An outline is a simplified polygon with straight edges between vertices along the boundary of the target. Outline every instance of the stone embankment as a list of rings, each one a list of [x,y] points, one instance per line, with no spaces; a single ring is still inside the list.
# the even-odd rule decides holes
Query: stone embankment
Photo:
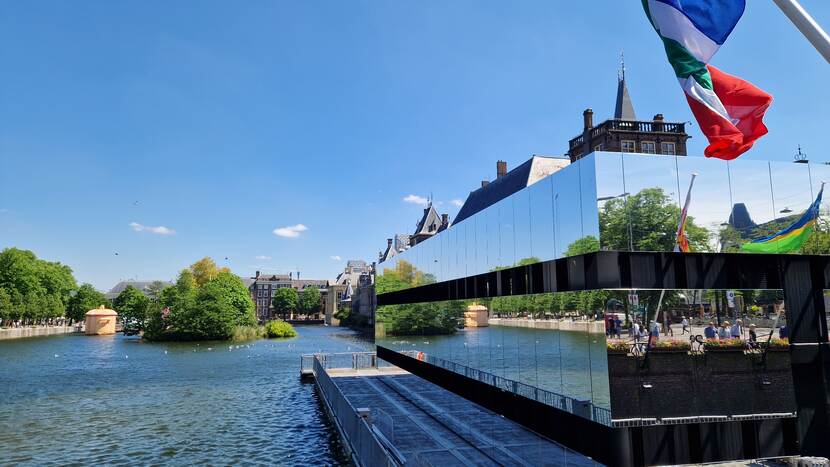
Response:
[[[490,318],[488,323],[492,326],[502,326],[526,328],[550,330],[574,331],[605,334],[605,326],[603,321],[583,321],[561,320],[537,320],[521,318]]]
[[[34,327],[28,326],[27,327],[7,328],[0,328],[0,340],[46,336],[64,334],[77,332],[76,326],[38,326]]]

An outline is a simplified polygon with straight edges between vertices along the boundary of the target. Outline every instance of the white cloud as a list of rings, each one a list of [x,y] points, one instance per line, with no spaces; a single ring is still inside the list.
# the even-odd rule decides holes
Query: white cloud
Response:
[[[265,255],[258,255],[254,257],[257,260],[263,261],[267,261],[273,259],[269,256]]]
[[[301,232],[308,230],[306,226],[302,224],[297,224],[295,225],[276,228],[272,231],[276,236],[288,238],[294,238],[299,237]]]
[[[140,232],[148,232],[153,234],[162,235],[171,235],[175,234],[175,230],[172,229],[165,226],[146,226],[136,222],[131,222],[129,225],[133,231]]]
[[[463,206],[464,202],[462,200],[458,199],[454,199],[450,201],[453,206],[459,207]]]
[[[411,194],[403,198],[403,201],[410,203],[419,205],[426,206],[428,202],[428,199],[417,195]]]
[[[337,261],[340,261],[341,259],[342,258],[338,255],[334,255],[330,256],[330,259]]]

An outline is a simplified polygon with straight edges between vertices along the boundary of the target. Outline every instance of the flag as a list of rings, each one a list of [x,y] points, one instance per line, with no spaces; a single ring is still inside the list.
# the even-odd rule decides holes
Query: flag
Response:
[[[677,252],[691,252],[688,240],[685,230],[688,211],[690,203],[692,187],[697,174],[693,172],[683,209],[681,212],[680,219],[676,236],[676,243],[674,251]]]
[[[653,27],[661,38],[670,63],[683,90],[692,111],[702,131],[710,142],[705,151],[705,156],[728,160],[733,159],[750,149],[756,140],[768,132],[762,118],[772,101],[772,96],[748,82],[723,72],[710,65],[709,61],[729,35],[744,12],[746,0],[642,0],[643,6]]]
[[[822,188],[814,201],[797,221],[786,228],[772,235],[756,239],[744,244],[740,248],[742,252],[759,253],[788,253],[797,252],[814,230],[819,214],[819,210],[823,192],[824,184],[822,184]]]

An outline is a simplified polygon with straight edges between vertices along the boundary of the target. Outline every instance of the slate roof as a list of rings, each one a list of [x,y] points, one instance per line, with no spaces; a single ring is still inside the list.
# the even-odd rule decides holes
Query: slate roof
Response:
[[[569,160],[565,158],[557,158],[538,156],[534,156],[502,176],[490,182],[485,186],[471,192],[453,222],[453,226],[503,199],[544,178],[569,164]]]
[[[415,233],[412,235],[432,235],[439,231],[442,222],[441,217],[430,202],[427,208],[424,209],[424,213],[421,219],[417,224]],[[434,228],[430,227],[434,226]]]
[[[615,109],[614,118],[621,120],[637,120],[633,106],[625,81],[624,75],[618,79],[618,86]]]
[[[122,281],[118,283],[105,294],[106,298],[110,299],[114,299],[130,285],[136,288],[146,295],[147,295],[147,288],[154,282],[158,282],[154,280],[144,281]],[[169,281],[157,281],[163,283],[166,286],[170,286],[175,285]]]

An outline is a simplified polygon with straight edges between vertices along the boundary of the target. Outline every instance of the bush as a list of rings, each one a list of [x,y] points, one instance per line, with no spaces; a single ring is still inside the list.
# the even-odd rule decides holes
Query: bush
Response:
[[[686,341],[664,340],[658,340],[652,348],[652,350],[661,351],[687,351],[691,350],[691,346],[690,342]]]
[[[186,269],[181,274],[176,286],[166,288],[161,292],[159,301],[150,307],[144,337],[149,340],[191,341],[196,340],[224,340],[232,338],[236,340],[247,340],[262,337],[262,332],[257,329],[250,294],[240,279],[227,272],[221,272],[198,288]]]
[[[268,338],[280,338],[295,337],[297,334],[293,327],[289,323],[282,321],[274,320],[276,321],[269,321],[265,326],[265,333]]]
[[[704,350],[741,350],[746,348],[747,346],[745,341],[741,339],[737,338],[730,338],[732,339],[711,340],[707,340],[704,344]]]
[[[231,340],[236,341],[247,341],[254,340],[266,337],[266,331],[264,326],[238,326],[235,328],[231,337]]]

